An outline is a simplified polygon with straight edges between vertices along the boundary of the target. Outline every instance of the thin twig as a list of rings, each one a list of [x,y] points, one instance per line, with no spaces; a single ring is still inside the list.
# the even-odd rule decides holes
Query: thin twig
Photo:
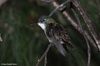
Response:
[[[77,20],[81,30],[82,30],[84,38],[85,38],[88,50],[87,52],[88,54],[88,61],[87,66],[90,66],[90,62],[91,56],[89,43],[86,36],[84,35],[85,33],[82,27],[79,19],[78,16],[73,8],[71,8],[71,9],[75,16]]]
[[[100,10],[100,7],[99,0],[96,0],[97,5],[99,10]]]
[[[48,65],[47,64],[47,53],[45,56],[44,66]]]
[[[96,0],[96,2],[99,12],[99,16],[100,14],[100,7],[99,0]]]
[[[91,55],[91,51],[89,43],[87,38],[84,34],[85,41],[86,40],[88,51],[87,50],[88,55],[88,59],[87,66],[90,66]]]
[[[55,12],[57,12],[58,9],[62,10],[67,7],[64,5],[68,3],[72,1],[70,0],[68,0],[64,2],[53,10],[49,15],[50,18]]]
[[[36,66],[40,65],[39,64],[42,60],[47,54],[51,46],[51,43],[50,43],[47,48],[43,55],[41,57],[38,61],[36,65]]]
[[[0,6],[6,2],[8,0],[0,0]],[[1,32],[0,34],[0,41],[2,42],[3,41],[1,36]]]
[[[3,41],[0,33],[0,41],[2,42]]]
[[[89,30],[95,41],[97,45],[99,50],[100,50],[100,38],[96,31],[93,23],[89,17],[86,11],[82,6],[79,1],[80,0],[72,0],[72,2],[76,7],[82,16],[84,20],[87,25]]]
[[[50,2],[54,0],[40,0],[46,2]]]

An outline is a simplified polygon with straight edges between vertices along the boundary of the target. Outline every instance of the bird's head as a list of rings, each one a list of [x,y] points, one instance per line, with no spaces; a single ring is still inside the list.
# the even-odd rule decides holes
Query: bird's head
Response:
[[[38,24],[44,31],[45,29],[48,25],[52,23],[52,24],[55,23],[54,19],[51,18],[47,16],[44,16],[40,17],[38,21]]]

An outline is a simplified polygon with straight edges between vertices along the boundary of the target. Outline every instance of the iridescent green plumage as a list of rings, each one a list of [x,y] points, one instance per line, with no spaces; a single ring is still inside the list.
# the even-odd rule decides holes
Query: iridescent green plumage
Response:
[[[46,16],[43,16],[39,19],[38,24],[44,31],[50,43],[53,43],[57,48],[60,53],[65,56],[67,53],[69,49],[67,48],[73,48],[73,46],[71,42],[70,38],[67,33],[63,27],[64,26],[62,26],[55,22],[55,20],[51,18]]]

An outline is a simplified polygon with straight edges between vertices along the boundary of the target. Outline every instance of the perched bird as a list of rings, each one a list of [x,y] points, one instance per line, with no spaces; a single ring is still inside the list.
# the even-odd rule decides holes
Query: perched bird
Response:
[[[59,25],[59,24],[55,22],[55,20],[47,16],[43,16],[41,17],[40,17],[38,21],[38,25],[43,29],[46,36],[50,43],[51,43],[56,46],[59,52],[64,56],[66,56],[66,54],[67,54],[69,49],[72,48],[73,48],[73,46],[71,42],[70,38],[65,30],[62,25]]]

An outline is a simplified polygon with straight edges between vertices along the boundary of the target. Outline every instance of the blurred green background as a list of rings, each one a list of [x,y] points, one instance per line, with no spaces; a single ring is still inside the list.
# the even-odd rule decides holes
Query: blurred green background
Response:
[[[18,66],[35,66],[35,65],[40,57],[41,57],[49,43],[42,30],[37,24],[38,18],[41,16],[45,15],[49,15],[54,8],[50,3],[45,3],[39,0],[7,0],[4,4],[0,6],[0,32],[3,40],[4,41],[0,42],[0,65],[3,63],[16,63],[17,65]],[[55,46],[50,49],[48,53],[47,66],[86,66],[87,62],[87,47],[86,43],[84,39],[77,30],[75,30],[62,14],[58,11],[57,12],[57,13],[52,16],[56,21],[64,26],[68,32],[74,45],[77,48],[69,52],[71,53],[65,57],[64,57],[59,53],[55,47]],[[98,33],[100,33],[100,11],[99,6],[97,6],[96,0],[80,0],[80,1],[87,11],[94,24],[96,28]],[[91,66],[100,66],[100,53],[93,47],[91,47],[91,55],[92,53],[91,60]],[[82,18],[80,18],[83,26],[86,31],[87,29],[87,28]],[[55,0],[59,3],[61,3],[65,1],[66,0]],[[44,62],[44,58],[39,65],[39,66],[43,66]],[[72,13],[68,7],[67,9],[72,16],[74,18]],[[98,2],[100,6],[100,2],[99,0],[98,0],[99,2]]]

